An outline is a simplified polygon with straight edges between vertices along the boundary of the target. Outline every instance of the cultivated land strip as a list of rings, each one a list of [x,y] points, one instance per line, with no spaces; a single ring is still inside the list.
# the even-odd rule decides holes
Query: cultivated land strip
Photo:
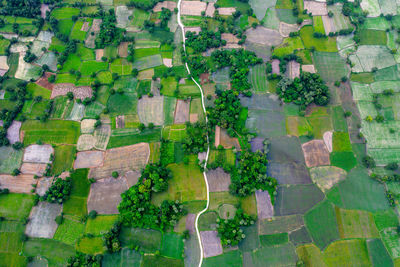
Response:
[[[210,149],[209,137],[207,133],[207,153],[206,155],[204,168],[203,175],[206,185],[207,191],[207,203],[205,208],[196,215],[195,224],[196,234],[198,239],[200,250],[200,254],[199,267],[202,265],[203,257],[203,250],[200,233],[198,226],[198,221],[200,216],[205,212],[206,212],[209,206],[209,186],[207,178],[206,170]],[[182,24],[181,17],[181,4],[182,0],[178,0],[178,24],[182,31],[183,39],[183,47],[185,52],[186,52],[186,48],[185,43],[186,40],[185,35],[184,25]],[[199,89],[201,94],[202,106],[203,111],[205,116],[206,125],[208,124],[208,120],[205,106],[204,101],[204,95],[203,90],[200,85],[194,78],[192,75],[191,78],[196,85]],[[186,61],[185,66],[190,76],[191,73],[188,65]]]

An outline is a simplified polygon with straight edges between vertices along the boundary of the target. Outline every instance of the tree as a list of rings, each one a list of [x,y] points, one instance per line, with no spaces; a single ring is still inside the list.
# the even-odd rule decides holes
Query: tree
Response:
[[[220,219],[222,218],[217,219],[217,227],[218,235],[221,239],[222,246],[236,246],[241,240],[245,238],[245,235],[241,227],[253,225],[255,223],[255,219],[249,215],[245,214],[242,209],[237,209],[234,218],[230,219]]]
[[[67,200],[71,192],[72,186],[72,182],[70,177],[67,177],[65,180],[60,178],[56,178],[53,182],[53,183],[48,189],[45,194],[41,197],[42,201],[47,201],[51,203],[62,203],[66,200]]]
[[[375,160],[370,156],[366,155],[368,156],[364,156],[362,160],[363,163],[365,167],[370,168],[375,168],[376,166]]]

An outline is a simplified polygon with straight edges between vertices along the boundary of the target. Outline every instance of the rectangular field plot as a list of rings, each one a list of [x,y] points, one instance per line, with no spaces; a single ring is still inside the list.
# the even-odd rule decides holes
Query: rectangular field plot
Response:
[[[15,220],[20,219],[27,218],[34,203],[33,196],[25,194],[16,194],[12,194],[2,195],[0,197],[0,216],[4,217],[8,219],[13,219]]]
[[[295,247],[290,243],[286,243],[288,244],[277,246],[261,248],[250,254],[245,254],[243,258],[243,266],[290,266],[295,265],[297,258],[295,251]]]
[[[121,242],[123,246],[139,246],[140,250],[147,253],[152,253],[160,249],[162,239],[162,235],[160,231],[153,230],[149,229],[129,228],[123,227],[121,231],[120,236]]]
[[[58,228],[54,236],[54,239],[70,245],[75,245],[76,241],[80,238],[84,231],[84,225],[78,221],[73,220],[64,218],[63,222]]]
[[[305,215],[305,222],[308,230],[315,243],[318,247],[322,249],[324,248],[333,241],[339,239],[339,234],[338,227],[336,221],[336,215],[335,210],[333,206],[330,202],[324,201],[319,204],[311,210]]]
[[[141,261],[142,256],[138,252],[134,250],[130,250],[129,248],[123,248],[121,251],[111,254],[106,253],[104,256],[102,260],[102,266],[107,267],[123,266],[140,267]]]
[[[273,218],[273,220],[266,219],[261,221],[259,221],[259,234],[261,235],[274,234],[293,231],[302,227],[304,224],[303,216],[299,215],[291,215],[289,216],[277,216]]]
[[[317,71],[325,81],[333,82],[339,80],[344,76],[348,75],[349,71],[348,67],[344,59],[340,57],[338,53],[320,52],[316,51],[313,55],[314,55],[315,64]]]
[[[58,121],[53,120],[43,123],[36,121],[27,121],[23,124],[21,129],[24,133],[24,145],[34,144],[38,142],[39,140],[44,143],[51,144],[76,144],[80,130],[80,125],[78,122],[70,121]]]
[[[144,57],[135,61],[132,67],[138,69],[138,70],[142,70],[156,67],[162,65],[163,63],[161,55],[157,54],[158,55],[147,56],[149,57]]]
[[[217,256],[205,258],[203,262],[203,266],[207,267],[222,266],[226,265],[227,266],[235,267],[239,267],[243,266],[242,257],[240,250],[233,250]]]
[[[352,210],[336,209],[336,215],[338,223],[338,227],[341,238],[345,239],[346,238],[376,238],[380,236],[374,222],[372,214],[367,212],[362,211]]]
[[[252,89],[256,92],[265,92],[268,90],[268,86],[266,74],[266,65],[264,64],[260,64],[262,65],[257,65],[250,68],[249,76],[249,80],[252,86]]]
[[[396,64],[393,56],[390,52],[388,48],[384,46],[370,45],[365,46],[363,45],[358,47],[356,54],[350,56],[350,60],[355,65],[351,68],[353,72],[370,72],[374,68],[380,69],[392,66]]]
[[[387,250],[385,249],[384,245],[380,239],[371,239],[366,241],[367,243],[368,250],[373,266],[392,266],[392,260],[389,255]]]
[[[333,243],[327,247],[323,254],[324,259],[328,266],[339,266],[345,262],[351,266],[370,266],[371,264],[365,240],[359,240],[341,240]]]
[[[15,169],[19,168],[22,162],[23,152],[23,150],[14,150],[12,147],[8,146],[4,146],[0,147],[0,173],[9,174]]]
[[[94,219],[88,219],[87,223],[86,224],[85,233],[87,234],[91,234],[97,236],[101,235],[106,232],[110,230],[116,221],[117,221],[118,217],[117,215],[99,215]]]

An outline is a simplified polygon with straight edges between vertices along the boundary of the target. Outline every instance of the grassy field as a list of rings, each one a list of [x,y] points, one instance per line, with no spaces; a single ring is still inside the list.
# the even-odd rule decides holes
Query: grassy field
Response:
[[[321,76],[325,81],[334,82],[339,80],[343,77],[346,76],[349,70],[346,64],[344,59],[340,57],[338,53],[326,52],[319,52],[317,49],[313,54],[316,69]]]
[[[337,152],[341,152],[346,151],[352,152],[352,147],[350,141],[349,134],[346,132],[336,132],[336,130],[333,134],[333,151]]]
[[[86,215],[87,213],[87,198],[85,197],[79,197],[71,196],[70,198],[66,200],[63,204],[63,212],[66,214],[78,217],[82,217]]]
[[[160,251],[163,256],[179,259],[182,259],[184,255],[184,244],[183,240],[181,236],[174,233],[166,233],[163,235],[161,249]]]
[[[385,31],[376,30],[368,29],[364,29],[359,32],[360,41],[359,45],[386,45],[387,41],[387,35]]]
[[[64,145],[60,146],[55,146],[54,161],[52,167],[52,173],[55,174],[59,174],[63,172],[64,171],[68,171],[72,168],[74,157],[76,150],[75,146],[69,145]]]
[[[342,240],[335,242],[328,246],[323,255],[324,259],[328,266],[337,266],[345,262],[351,266],[357,265],[358,266],[370,266],[371,264],[365,240],[359,240]]]
[[[239,267],[243,266],[243,259],[240,250],[232,250],[234,251],[230,251],[218,256],[207,258],[205,258],[203,262],[203,266],[207,267],[224,266],[224,265],[234,267]]]
[[[111,229],[115,222],[117,221],[118,217],[117,215],[99,215],[94,219],[88,219],[85,229],[85,234],[91,234],[96,236],[100,236],[103,233]]]
[[[304,26],[300,31],[300,36],[303,42],[305,47],[309,49],[313,47],[314,47],[316,51],[329,52],[337,52],[336,38],[334,37],[322,38],[317,38],[313,37],[313,35],[314,31],[312,26]]]
[[[121,231],[120,236],[121,242],[123,246],[132,246],[134,247],[139,246],[140,250],[147,253],[153,253],[158,250],[160,250],[161,243],[162,239],[162,235],[160,231],[134,228],[129,228],[123,227]]]
[[[34,203],[34,199],[32,195],[22,194],[16,194],[12,194],[0,195],[0,216],[9,219],[23,219],[28,217],[31,209],[32,209]],[[18,209],[15,208],[18,207]]]
[[[54,9],[51,14],[51,16],[52,16],[58,20],[66,19],[70,18],[79,14],[79,9],[75,8],[68,7],[64,7],[62,8]]]
[[[266,65],[264,64],[260,64],[250,68],[249,76],[249,80],[252,85],[252,89],[256,92],[266,92],[268,89],[268,84],[266,74]]]
[[[76,144],[80,131],[80,123],[72,121],[67,121],[51,120],[44,123],[37,121],[27,121],[23,123],[21,129],[24,133],[24,145],[28,145],[37,143],[39,141],[46,144]]]
[[[126,133],[115,134],[114,132],[110,138],[107,148],[109,149],[111,148],[118,147],[135,144],[142,142],[153,142],[160,141],[161,135],[161,128],[156,128],[152,129],[147,129],[140,133],[139,131],[135,131],[131,133]]]
[[[315,16],[311,17],[313,18],[313,24],[314,32],[319,32],[317,33],[325,34],[324,24],[323,23],[322,16]]]
[[[286,55],[292,54],[295,50],[299,50],[304,49],[304,45],[301,38],[299,37],[288,37],[290,38],[285,38],[282,44],[275,48],[273,52],[273,55],[280,57],[282,57]]]
[[[102,254],[105,252],[103,241],[101,237],[93,237],[91,238],[87,237],[83,237],[77,242],[76,247],[77,251],[79,251],[83,253],[91,255]]]
[[[69,245],[75,245],[76,241],[81,237],[84,232],[85,225],[81,223],[81,222],[70,219],[64,218],[63,223],[58,227],[56,232],[54,236],[54,239],[62,242]]]
[[[357,162],[355,157],[354,156],[353,152],[346,151],[348,152],[332,152],[330,155],[330,157],[331,165],[334,166],[341,168],[347,171],[349,171],[356,166]]]
[[[20,167],[22,160],[23,155],[23,151],[21,150],[15,150],[11,147],[7,147],[3,146],[4,147],[0,147],[0,173],[6,173],[10,174],[14,169],[18,169]]]
[[[44,257],[48,260],[49,266],[61,266],[66,265],[68,258],[75,255],[75,251],[73,247],[56,240],[52,239],[40,239],[34,238],[25,242],[23,249],[23,255],[30,256],[34,257],[40,255]]]
[[[346,210],[336,208],[336,215],[338,223],[338,227],[341,238],[345,239],[346,238],[375,238],[380,236],[374,222],[373,215],[367,212],[354,210]]]
[[[278,233],[280,234],[265,235],[261,235],[260,238],[261,245],[265,247],[271,246],[284,244],[289,242],[289,238],[287,233]]]

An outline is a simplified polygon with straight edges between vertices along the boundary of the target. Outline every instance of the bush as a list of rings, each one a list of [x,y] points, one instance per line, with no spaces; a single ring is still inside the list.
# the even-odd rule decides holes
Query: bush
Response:
[[[97,216],[97,211],[93,210],[91,210],[88,215],[88,218],[93,219],[95,219]]]
[[[119,177],[119,173],[117,171],[113,171],[112,174],[113,179],[114,178],[118,178]]]
[[[364,156],[362,160],[363,163],[365,167],[369,168],[373,168],[377,166],[376,165],[375,161],[372,157],[367,155],[368,156]]]
[[[393,170],[393,171],[398,169],[398,163],[396,162],[392,162],[388,164],[385,166],[385,169],[392,170]]]
[[[63,215],[62,214],[58,216],[55,218],[56,223],[58,224],[56,225],[61,225],[63,222]]]

